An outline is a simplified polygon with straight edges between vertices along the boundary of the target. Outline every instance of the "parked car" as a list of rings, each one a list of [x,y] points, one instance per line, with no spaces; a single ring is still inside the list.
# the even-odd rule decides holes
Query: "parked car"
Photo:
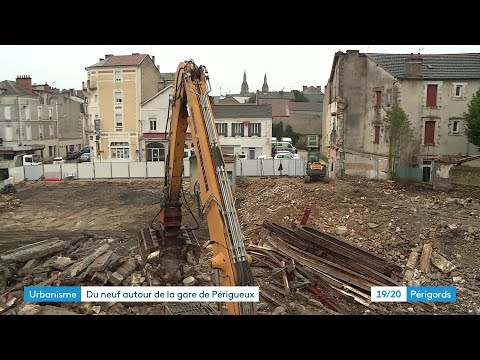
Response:
[[[72,151],[67,153],[67,160],[74,160],[80,157],[81,153],[76,151]]]
[[[64,157],[55,157],[53,160],[53,164],[64,164],[65,162],[66,161],[62,158]]]
[[[291,152],[287,151],[278,151],[275,156],[274,159],[300,159],[300,156],[297,154],[292,154]]]
[[[248,159],[248,154],[246,154],[242,152],[243,153],[239,154],[239,159]]]
[[[273,157],[266,155],[260,155],[255,159],[273,159]]]
[[[87,147],[82,148],[80,151],[81,154],[88,153],[90,153],[90,147],[87,146]]]
[[[84,162],[90,162],[90,153],[83,153],[78,159],[78,161],[79,163]]]

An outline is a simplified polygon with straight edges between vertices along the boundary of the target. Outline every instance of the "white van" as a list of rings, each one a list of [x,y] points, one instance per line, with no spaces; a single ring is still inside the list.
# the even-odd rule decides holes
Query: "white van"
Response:
[[[292,146],[293,144],[292,139],[289,137],[282,137],[281,140],[283,142],[287,142],[291,144]]]
[[[183,158],[187,158],[187,159],[195,155],[195,153],[194,148],[185,148],[184,150],[184,154]]]
[[[248,154],[244,153],[240,153],[242,154],[239,154],[239,158],[240,160],[244,159],[248,160]]]

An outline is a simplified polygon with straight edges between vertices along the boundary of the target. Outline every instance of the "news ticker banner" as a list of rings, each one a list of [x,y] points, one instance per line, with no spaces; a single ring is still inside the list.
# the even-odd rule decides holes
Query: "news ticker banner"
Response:
[[[201,287],[163,286],[129,286],[114,286],[110,287],[98,286],[49,286],[45,287],[37,286],[26,286],[24,290],[24,302],[31,302],[259,302],[259,287],[254,286],[250,287],[205,286]],[[456,287],[436,287],[422,286],[415,287],[398,286],[394,287],[371,287],[371,302],[456,302]]]
[[[452,286],[414,286],[410,287],[404,286],[393,286],[391,287],[371,287],[371,301],[374,302],[456,302],[456,287]]]
[[[28,286],[24,288],[24,302],[259,302],[259,287],[251,286],[252,287],[204,286],[114,286],[110,287],[98,286],[61,286],[55,287]]]

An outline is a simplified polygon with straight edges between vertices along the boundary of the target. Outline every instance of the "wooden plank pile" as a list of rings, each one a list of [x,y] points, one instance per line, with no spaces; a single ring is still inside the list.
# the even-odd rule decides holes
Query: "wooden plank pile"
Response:
[[[282,274],[283,289],[272,289],[271,284],[260,289],[261,295],[268,300],[287,309],[286,302],[275,298],[273,290],[283,293],[287,300],[293,289],[304,288],[315,295],[326,308],[338,313],[348,313],[348,309],[341,305],[340,296],[346,296],[366,306],[370,304],[370,287],[375,286],[402,286],[395,279],[396,274],[402,273],[402,268],[357,246],[322,231],[301,225],[292,230],[265,220],[262,226],[271,232],[266,237],[271,249],[259,246],[251,246],[247,249],[254,259],[253,266],[262,266],[271,268],[273,273],[278,272]]]

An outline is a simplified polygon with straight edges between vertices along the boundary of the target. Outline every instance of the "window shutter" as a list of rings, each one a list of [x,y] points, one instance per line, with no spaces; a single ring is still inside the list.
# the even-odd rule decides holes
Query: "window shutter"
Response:
[[[233,136],[237,135],[235,134],[234,123],[232,123],[231,126],[231,132],[232,136]]]
[[[427,97],[426,106],[429,107],[436,107],[437,105],[437,85],[427,85]]]
[[[252,135],[252,131],[251,133],[252,128],[252,124],[248,124],[248,137],[251,137]]]
[[[261,137],[261,123],[258,123],[258,135],[256,136]]]
[[[426,121],[425,124],[425,129],[424,144],[427,145],[435,145],[435,121]]]

